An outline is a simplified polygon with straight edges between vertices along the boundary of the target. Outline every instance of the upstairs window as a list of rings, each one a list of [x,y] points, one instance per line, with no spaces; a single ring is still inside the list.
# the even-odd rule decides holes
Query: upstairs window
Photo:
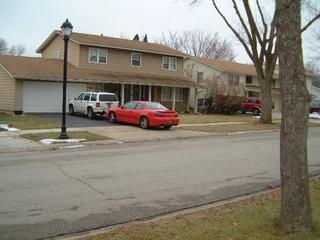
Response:
[[[203,72],[197,72],[197,81],[198,83],[203,81]]]
[[[163,57],[163,64],[162,68],[165,70],[169,70],[174,71],[177,69],[177,59],[173,57]]]
[[[89,62],[92,63],[101,63],[103,64],[107,63],[107,49],[97,48],[89,48]]]
[[[272,86],[275,87],[276,87],[276,79],[272,79]]]
[[[60,52],[59,51],[55,51],[54,53],[53,51],[53,58],[56,59],[60,59]]]
[[[253,83],[252,76],[246,76],[246,84],[252,84]]]
[[[235,86],[239,85],[239,81],[240,83],[239,78],[240,78],[239,75],[228,74],[228,84],[231,85],[237,85]]]
[[[131,56],[131,66],[140,67],[141,65],[141,55],[142,57],[141,53],[132,53]]]

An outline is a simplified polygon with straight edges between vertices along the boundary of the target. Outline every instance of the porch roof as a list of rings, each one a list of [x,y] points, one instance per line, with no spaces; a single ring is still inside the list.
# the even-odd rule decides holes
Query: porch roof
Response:
[[[175,77],[164,75],[157,75],[150,73],[146,73],[118,72],[100,70],[80,69],[69,63],[68,64],[68,81],[73,82],[94,82],[117,83],[162,86],[185,87],[199,87],[198,84],[183,77]],[[0,64],[8,73],[12,78],[22,80],[56,81],[62,81],[63,65],[63,60],[28,57],[0,56]]]

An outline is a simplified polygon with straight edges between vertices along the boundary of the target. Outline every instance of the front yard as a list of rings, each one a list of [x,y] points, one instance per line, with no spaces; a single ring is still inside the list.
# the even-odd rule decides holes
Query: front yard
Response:
[[[119,227],[104,234],[83,239],[84,240],[162,240],[190,240],[194,239],[201,240],[316,240],[320,239],[320,178],[311,182],[311,195],[314,223],[314,227],[312,233],[302,234],[287,234],[282,232],[278,224],[280,201],[280,192],[279,190],[233,203],[229,203],[218,207],[214,207],[204,210],[161,219],[146,223],[137,223]]]
[[[61,124],[60,122],[50,120],[35,116],[29,115],[0,115],[0,124],[8,124],[10,128],[11,127],[17,128],[23,130],[42,129],[46,129],[59,128]]]

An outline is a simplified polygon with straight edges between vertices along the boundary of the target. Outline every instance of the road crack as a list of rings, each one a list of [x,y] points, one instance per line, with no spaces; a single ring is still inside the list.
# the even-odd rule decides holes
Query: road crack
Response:
[[[85,181],[79,178],[74,177],[70,175],[66,172],[63,170],[62,166],[55,162],[52,161],[48,161],[52,164],[53,164],[58,167],[59,171],[66,177],[70,179],[81,183],[87,186],[88,187],[92,190],[101,195],[105,196],[106,194],[103,192],[97,189]]]

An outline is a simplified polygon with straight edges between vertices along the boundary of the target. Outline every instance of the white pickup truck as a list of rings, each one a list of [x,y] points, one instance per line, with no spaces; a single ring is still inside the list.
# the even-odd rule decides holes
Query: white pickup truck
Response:
[[[76,113],[82,113],[87,115],[90,119],[94,118],[96,114],[105,114],[106,111],[111,107],[118,106],[119,102],[117,97],[114,93],[104,92],[82,92],[78,97],[73,99],[74,100],[69,100],[69,112],[72,116]]]

